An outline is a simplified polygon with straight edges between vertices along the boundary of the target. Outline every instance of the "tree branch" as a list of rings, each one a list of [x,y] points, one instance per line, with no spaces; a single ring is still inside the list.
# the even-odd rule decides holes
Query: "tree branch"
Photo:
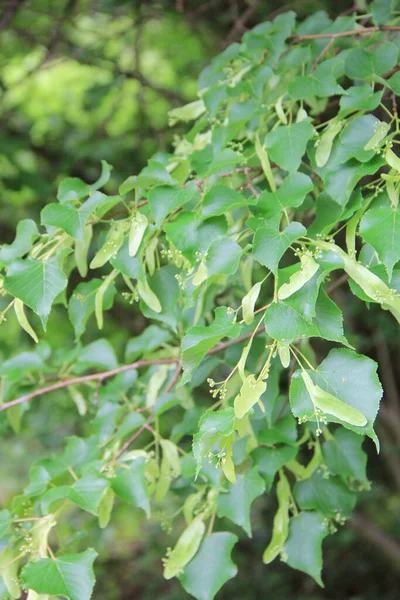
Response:
[[[391,537],[385,533],[374,524],[372,523],[364,516],[357,511],[355,511],[349,523],[353,528],[361,537],[370,542],[380,550],[400,569],[400,544],[398,543]]]
[[[26,0],[11,0],[8,7],[0,18],[0,33],[7,27],[13,18],[16,14],[18,10],[25,1]]]
[[[376,32],[389,31],[400,31],[400,26],[372,26],[363,28],[352,30],[342,32],[332,33],[310,34],[298,36],[294,36],[293,40],[296,43],[309,40],[328,38],[334,39],[352,36],[361,35],[368,35]]]
[[[174,358],[164,359],[142,360],[107,371],[63,380],[51,385],[38,389],[15,400],[7,402],[0,406],[0,412],[4,411],[12,407],[29,401],[34,398],[47,393],[72,385],[84,383],[91,381],[98,381],[102,382],[105,379],[109,378],[126,371],[138,369],[145,366],[149,366],[159,364],[170,364],[177,363],[180,359]]]
[[[11,401],[5,403],[0,406],[0,413],[10,408],[27,402],[39,396],[73,385],[85,383],[91,381],[96,381],[101,382],[106,379],[127,371],[138,369],[142,367],[160,364],[177,364],[177,369],[170,385],[171,389],[179,376],[181,368],[181,362],[179,358],[169,358],[165,359],[142,360],[107,371],[103,372],[76,377],[59,381],[53,384],[36,390],[30,393]],[[253,331],[233,339],[218,344],[212,349],[208,351],[206,355],[210,355],[223,350],[230,346],[248,339],[253,336]],[[262,333],[265,329],[261,327],[256,330],[255,335]]]

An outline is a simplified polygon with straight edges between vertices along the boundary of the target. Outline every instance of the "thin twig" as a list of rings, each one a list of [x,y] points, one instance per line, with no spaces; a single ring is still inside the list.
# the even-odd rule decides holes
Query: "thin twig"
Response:
[[[312,66],[311,71],[312,73],[316,67],[325,54],[327,53],[332,46],[335,41],[335,38],[331,37],[328,43],[327,44],[316,58]]]
[[[143,424],[123,445],[121,448],[113,458],[110,462],[110,464],[113,464],[118,461],[118,460],[125,452],[131,445],[146,429],[145,424]]]
[[[180,361],[177,366],[176,370],[172,378],[165,391],[165,393],[169,393],[172,390],[176,383],[182,370],[182,365]]]
[[[375,546],[400,569],[400,544],[394,539],[380,529],[374,524],[369,521],[365,516],[356,511],[355,511],[349,523],[360,536]]]
[[[98,381],[102,382],[103,380],[114,376],[123,372],[138,369],[145,366],[149,366],[159,364],[170,364],[177,363],[180,359],[174,358],[164,359],[142,360],[107,371],[63,380],[51,385],[36,390],[19,398],[6,403],[0,406],[0,412],[4,411],[11,407],[27,402],[34,398],[47,393],[73,385],[84,383],[90,381]]]
[[[71,385],[79,384],[91,381],[98,381],[102,382],[103,380],[114,376],[120,373],[141,368],[142,367],[160,364],[176,364],[180,365],[181,362],[179,358],[170,358],[166,359],[142,360],[107,371],[63,380],[49,386],[41,388],[14,400],[5,403],[0,406],[0,413],[14,406],[25,403],[36,397],[46,394],[53,391],[67,387]],[[250,338],[253,334],[253,331],[233,339],[220,343],[214,348],[208,351],[206,355],[211,355],[227,348],[230,346]],[[254,335],[257,335],[263,332],[264,328],[260,327]]]
[[[329,296],[330,295],[345,283],[349,278],[348,274],[346,273],[345,273],[336,280],[334,281],[327,287],[326,292]]]
[[[297,36],[294,36],[294,42],[296,43],[304,41],[317,39],[330,38],[334,39],[352,36],[361,35],[367,35],[378,32],[387,31],[400,31],[400,26],[373,26],[357,29],[341,32],[331,33],[309,34]]]
[[[236,338],[229,340],[225,342],[221,342],[213,348],[207,352],[207,355],[211,355],[226,349],[232,345],[236,344],[251,338],[253,335],[253,332],[249,332],[251,333],[244,334]],[[265,332],[265,327],[259,327],[254,334],[254,335],[258,335],[263,332]]]
[[[4,12],[0,18],[0,32],[4,30],[10,23],[13,18],[16,14],[18,10],[25,1],[26,0],[11,0],[8,7]]]

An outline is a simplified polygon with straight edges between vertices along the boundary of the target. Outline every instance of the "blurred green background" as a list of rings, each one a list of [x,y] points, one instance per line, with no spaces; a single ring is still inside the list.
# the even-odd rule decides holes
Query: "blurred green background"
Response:
[[[92,183],[99,175],[101,158],[115,166],[107,192],[115,193],[121,180],[139,171],[154,152],[171,150],[180,127],[169,128],[167,112],[171,108],[196,99],[197,77],[209,60],[253,26],[288,9],[295,10],[300,19],[319,10],[326,10],[332,18],[354,7],[350,0],[298,0],[293,2],[229,0],[189,1],[77,0],[1,0],[0,13],[0,243],[11,243],[17,222],[23,218],[37,218],[45,203],[54,201],[57,183],[66,176],[77,176]],[[254,539],[246,539],[238,529],[241,539],[232,556],[239,567],[239,576],[224,587],[218,599],[315,600],[323,599],[394,600],[400,597],[400,465],[399,336],[387,314],[367,310],[344,289],[336,290],[335,299],[345,311],[347,323],[357,342],[357,349],[380,361],[380,376],[386,391],[377,427],[383,449],[378,457],[371,442],[364,443],[369,455],[368,475],[373,484],[370,490],[361,493],[356,518],[324,542],[324,590],[320,590],[312,580],[277,561],[267,567],[261,563],[262,552],[268,542],[275,501],[263,497],[255,503],[253,514]],[[98,549],[96,600],[129,600],[136,599],[180,600],[188,597],[177,581],[163,581],[161,559],[170,540],[156,524],[143,523],[141,514],[125,506],[117,506],[110,528],[100,533],[94,520],[74,515],[64,529],[73,544],[80,540]],[[60,393],[60,401],[48,411],[39,399],[36,411],[29,411],[18,436],[11,430],[3,414],[0,418],[0,510],[26,483],[30,463],[39,456],[62,449],[65,436],[84,432],[68,397]],[[104,334],[122,354],[123,344],[144,325],[133,320],[125,304],[116,303]],[[26,335],[21,333],[13,316],[0,326],[0,360],[29,346]],[[47,339],[54,348],[73,345],[72,331],[61,310],[55,309]],[[84,341],[88,343],[99,336],[93,324]]]

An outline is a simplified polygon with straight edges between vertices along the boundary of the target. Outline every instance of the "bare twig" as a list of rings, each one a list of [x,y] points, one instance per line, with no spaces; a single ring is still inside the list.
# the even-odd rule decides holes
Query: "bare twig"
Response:
[[[165,391],[167,393],[168,393],[172,390],[176,383],[182,370],[182,365],[180,361],[179,362],[175,372],[172,378]]]
[[[120,373],[141,368],[142,367],[160,364],[170,364],[177,363],[180,359],[174,358],[164,359],[142,360],[107,371],[63,380],[48,386],[36,390],[17,399],[5,403],[0,406],[0,412],[12,407],[29,401],[34,398],[72,385],[84,383],[90,381],[98,381],[102,382],[103,380],[114,376]]]
[[[294,42],[296,43],[309,40],[329,38],[334,39],[352,36],[363,35],[367,35],[378,32],[387,31],[400,31],[400,26],[371,26],[342,32],[330,33],[310,34],[298,36],[294,36]]]
[[[349,278],[348,274],[346,273],[345,273],[336,280],[334,281],[327,287],[326,292],[329,295],[333,294],[333,292],[344,284]]]
[[[110,464],[113,464],[118,461],[118,460],[126,451],[131,445],[147,428],[146,429],[146,424],[143,424],[123,445],[117,453],[110,462]]]
[[[378,421],[377,433],[381,442],[382,448],[380,456],[385,465],[386,468],[391,477],[397,491],[400,492],[400,460],[398,454],[397,444],[392,440],[383,424],[383,419],[380,418],[380,424]],[[383,406],[380,406],[379,418],[382,417],[382,412]]]
[[[80,384],[90,381],[102,381],[123,372],[137,369],[148,366],[160,364],[176,364],[180,366],[181,362],[179,358],[169,358],[165,359],[142,360],[107,371],[63,380],[48,386],[41,388],[14,400],[5,403],[0,406],[0,413],[14,406],[25,403],[39,396],[67,387],[71,385]],[[230,346],[243,341],[253,336],[253,331],[236,338],[220,343],[214,348],[208,351],[206,355],[210,355],[223,350]],[[258,335],[264,331],[264,327],[260,327],[254,335]],[[179,378],[178,367],[174,377]]]
[[[13,18],[16,14],[18,10],[25,1],[26,0],[10,0],[8,8],[4,12],[0,18],[0,33],[7,27]]]
[[[384,553],[388,559],[389,559],[400,569],[400,544],[372,523],[364,516],[357,511],[355,511],[352,518],[349,523],[353,528],[361,537],[370,542]]]
[[[246,29],[246,25],[256,12],[259,4],[259,0],[253,0],[249,5],[240,18],[235,22],[224,43],[225,46],[229,45],[231,42],[236,40]]]
[[[226,349],[232,345],[236,344],[251,338],[253,335],[253,332],[249,332],[251,333],[244,334],[236,338],[229,340],[225,342],[221,342],[209,351],[208,350],[207,355],[211,355]],[[263,332],[265,332],[265,327],[259,327],[254,334],[254,335],[258,335]]]
[[[311,71],[312,72],[316,67],[325,54],[327,53],[334,43],[335,42],[335,38],[331,37],[328,43],[327,44],[316,58],[312,66]]]
[[[394,371],[388,346],[384,337],[380,331],[376,331],[374,338],[375,338],[375,344],[380,372],[382,379],[384,390],[384,398],[393,411],[397,414],[398,419],[400,420],[400,396],[399,396],[397,383]]]

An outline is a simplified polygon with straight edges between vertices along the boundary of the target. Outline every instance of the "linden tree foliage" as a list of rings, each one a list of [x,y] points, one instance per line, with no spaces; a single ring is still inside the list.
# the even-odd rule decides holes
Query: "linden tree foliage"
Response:
[[[164,562],[164,577],[177,577],[191,596],[209,600],[238,572],[231,556],[240,529],[250,537],[252,503],[269,493],[277,498],[277,512],[269,527],[272,536],[262,558],[266,564],[278,558],[322,583],[322,541],[350,517],[359,491],[369,485],[362,442],[367,435],[380,447],[374,428],[382,392],[374,361],[358,352],[346,330],[341,309],[331,297],[329,282],[346,273],[352,293],[369,306],[374,303],[390,313],[395,327],[400,321],[400,166],[396,94],[400,92],[397,64],[400,42],[390,4],[376,0],[369,5],[370,26],[352,14],[333,21],[320,12],[299,23],[290,11],[247,32],[240,43],[233,43],[200,74],[198,100],[170,113],[171,124],[187,122],[187,136],[177,138],[172,153],[157,153],[140,173],[130,175],[115,194],[108,194],[111,166],[103,161],[100,178],[92,184],[71,177],[60,182],[57,195],[43,207],[40,224],[29,220],[19,222],[13,242],[0,247],[1,291],[8,303],[0,319],[15,317],[32,341],[31,350],[18,353],[1,365],[2,413],[17,434],[24,425],[24,414],[35,409],[35,397],[56,404],[63,389],[84,426],[80,437],[68,437],[63,454],[43,457],[31,465],[27,486],[0,515],[2,597],[19,598],[25,589],[30,600],[59,596],[80,600],[92,597],[96,551],[82,538],[80,553],[63,550],[62,525],[68,511],[80,511],[104,529],[112,519],[114,503],[126,503],[167,523],[172,535]],[[119,305],[146,324],[142,332],[129,340],[123,354],[107,340],[107,317]],[[69,347],[50,349],[44,330],[51,330],[53,305],[70,320],[75,340]],[[162,512],[170,496],[182,507],[172,517]],[[98,338],[88,343],[84,333],[89,322],[97,322]],[[325,357],[317,361],[311,347],[317,337]]]

